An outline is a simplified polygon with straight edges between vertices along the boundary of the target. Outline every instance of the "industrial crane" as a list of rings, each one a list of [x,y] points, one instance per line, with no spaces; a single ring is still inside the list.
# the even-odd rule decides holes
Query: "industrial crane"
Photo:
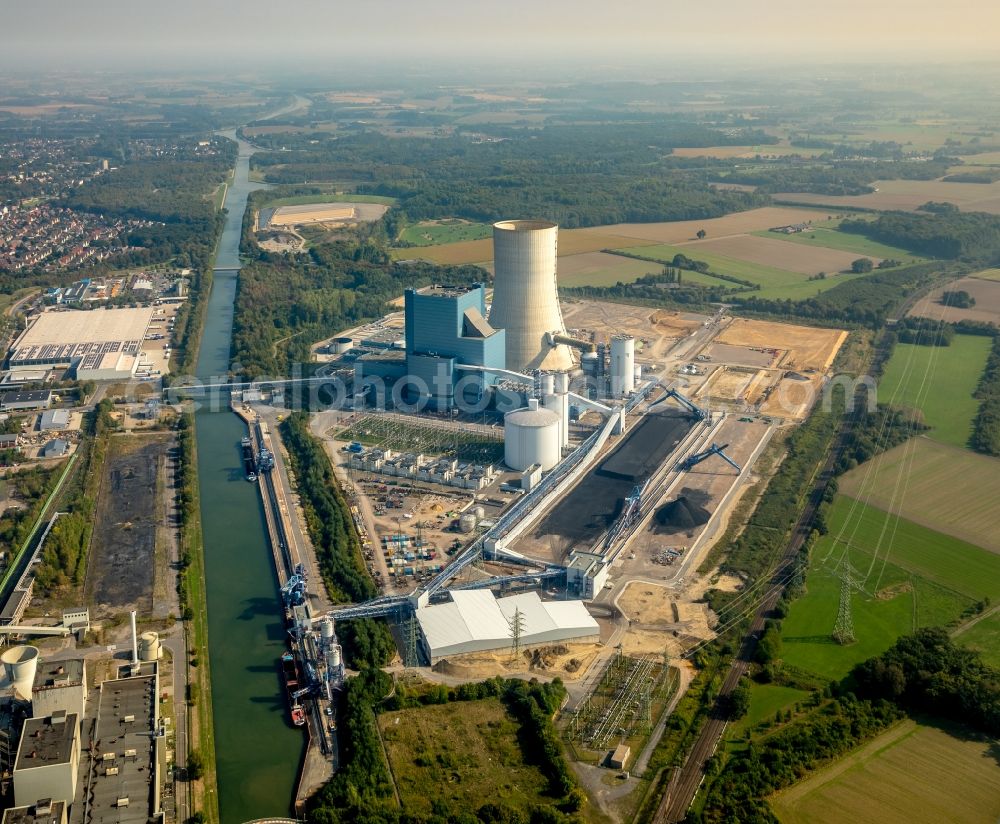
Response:
[[[695,404],[675,389],[671,388],[666,391],[664,398],[672,398],[688,410],[694,416],[696,420],[701,421],[707,419],[709,415],[708,412]]]
[[[719,456],[737,470],[738,474],[742,472],[742,468],[723,452],[730,444],[717,445],[713,443],[709,449],[701,452],[692,454],[679,463],[678,469],[681,471],[687,471],[713,455]]]

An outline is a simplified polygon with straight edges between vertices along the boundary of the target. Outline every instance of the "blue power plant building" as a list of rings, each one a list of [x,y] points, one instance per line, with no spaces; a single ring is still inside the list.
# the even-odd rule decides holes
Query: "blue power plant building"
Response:
[[[497,379],[493,374],[455,368],[460,364],[504,369],[506,345],[505,331],[492,328],[486,319],[485,289],[481,283],[464,286],[432,286],[419,289],[407,289],[404,296],[405,318],[406,396],[411,403],[423,398],[432,408],[447,409],[453,406],[457,392],[466,400],[475,404]]]

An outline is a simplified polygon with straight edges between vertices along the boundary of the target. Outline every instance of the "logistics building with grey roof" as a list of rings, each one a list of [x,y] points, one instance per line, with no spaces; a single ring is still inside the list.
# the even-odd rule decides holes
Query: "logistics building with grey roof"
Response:
[[[27,719],[24,725],[13,770],[13,777],[15,804],[19,806],[27,806],[45,798],[63,800],[70,803],[75,796],[79,772],[80,754],[80,719],[78,714],[58,710],[48,717]]]
[[[45,799],[40,799],[30,806],[22,806],[9,808],[4,811],[1,824],[67,824],[67,803],[61,800]]]

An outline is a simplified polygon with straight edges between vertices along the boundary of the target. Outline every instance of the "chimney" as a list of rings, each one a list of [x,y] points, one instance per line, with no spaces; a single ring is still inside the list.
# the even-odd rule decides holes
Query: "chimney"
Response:
[[[137,642],[136,619],[136,611],[133,610],[130,615],[131,619],[132,647],[132,657],[131,662],[133,666],[137,666],[139,661],[138,657]]]

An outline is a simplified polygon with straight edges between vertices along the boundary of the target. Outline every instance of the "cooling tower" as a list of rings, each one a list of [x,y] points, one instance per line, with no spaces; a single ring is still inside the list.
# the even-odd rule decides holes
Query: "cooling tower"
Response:
[[[39,650],[32,646],[16,646],[8,648],[0,657],[4,668],[4,673],[10,686],[13,686],[20,697],[26,699],[30,699],[32,695],[32,689],[38,664]]]
[[[560,335],[565,333],[556,290],[557,225],[546,221],[514,220],[494,223],[494,292],[489,322],[492,327],[506,329],[506,368],[520,371],[537,369],[566,370],[573,367],[572,353],[567,345],[550,343],[547,334]]]

